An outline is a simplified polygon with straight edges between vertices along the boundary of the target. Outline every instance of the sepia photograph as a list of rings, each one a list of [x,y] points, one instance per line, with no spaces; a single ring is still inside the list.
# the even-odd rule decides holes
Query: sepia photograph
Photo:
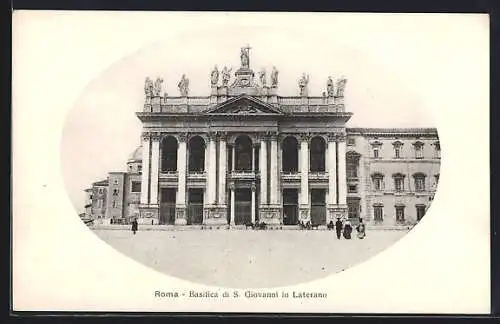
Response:
[[[200,13],[121,13],[17,12],[18,46],[14,48],[14,75],[28,72],[19,64],[29,57],[28,51],[38,46],[34,26],[47,23],[47,31],[55,27],[49,18],[72,27],[53,40],[55,54],[62,38],[77,45],[79,37],[96,45],[83,51],[63,49],[62,59],[72,63],[69,81],[52,76],[53,91],[70,89],[59,109],[54,134],[39,135],[54,143],[46,162],[59,169],[56,198],[43,201],[52,205],[62,201],[59,217],[30,209],[14,216],[14,250],[25,254],[37,242],[33,232],[64,233],[66,241],[52,237],[62,254],[70,253],[81,269],[79,287],[90,294],[78,300],[79,292],[72,288],[66,306],[60,294],[61,309],[79,310],[162,311],[182,310],[253,311],[275,310],[311,312],[427,312],[433,308],[418,291],[408,306],[394,295],[381,306],[366,304],[360,295],[373,299],[387,287],[387,293],[419,285],[419,281],[439,281],[448,288],[452,280],[430,270],[435,267],[456,267],[448,247],[464,240],[457,234],[472,220],[469,250],[481,246],[469,268],[481,278],[471,295],[478,301],[462,308],[479,313],[488,307],[489,264],[483,259],[489,251],[489,198],[479,191],[475,193],[482,201],[461,200],[453,191],[459,183],[472,190],[475,179],[463,172],[466,162],[458,153],[462,144],[460,122],[469,122],[468,132],[478,136],[487,124],[487,91],[474,97],[477,123],[458,112],[466,101],[457,98],[453,105],[439,104],[432,97],[434,75],[417,75],[419,62],[438,57],[432,68],[435,74],[444,75],[444,68],[452,70],[457,62],[445,63],[447,51],[459,45],[453,42],[441,52],[433,52],[441,38],[446,39],[458,22],[467,21],[481,37],[476,42],[487,40],[487,19],[423,16],[342,14]],[[397,28],[412,30],[410,21],[427,23],[425,31],[414,31],[414,41],[428,44],[428,49],[404,42]],[[20,303],[36,309],[49,305],[40,289],[31,301]],[[117,301],[123,290],[141,301],[133,308]],[[34,216],[45,219],[42,228],[24,227]],[[489,81],[482,64],[470,73],[479,73],[484,86]],[[89,306],[92,286],[101,291],[101,297]],[[25,108],[15,108],[19,114],[31,111],[29,103],[19,99]],[[443,28],[433,40],[425,37],[437,26]],[[440,309],[448,313],[457,302],[451,300]],[[487,55],[487,44],[469,55]],[[456,96],[476,96],[474,86],[469,93],[456,91]],[[31,166],[37,162],[25,153],[22,159]],[[18,260],[18,271],[25,272],[28,264]],[[446,186],[440,178],[440,173],[449,172]],[[484,158],[481,148],[488,145],[487,138],[475,156]],[[35,153],[18,143],[18,151]],[[93,20],[92,33],[82,31]],[[292,22],[302,18],[303,28]],[[457,216],[461,209],[470,219]],[[18,282],[17,290],[30,288]],[[448,114],[455,109],[461,118]],[[59,55],[49,58],[55,65]],[[461,282],[462,288],[475,285]]]

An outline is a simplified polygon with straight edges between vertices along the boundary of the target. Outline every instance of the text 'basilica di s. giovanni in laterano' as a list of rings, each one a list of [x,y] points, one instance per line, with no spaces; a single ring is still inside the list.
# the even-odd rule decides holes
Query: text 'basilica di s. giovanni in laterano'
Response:
[[[134,217],[140,224],[181,226],[185,225],[238,226],[263,222],[271,226],[295,226],[303,220],[322,227],[338,217],[356,221],[361,218],[371,226],[412,226],[423,217],[434,196],[439,179],[440,145],[436,128],[349,128],[345,125],[353,115],[344,104],[345,77],[328,78],[323,96],[308,96],[309,75],[303,74],[298,80],[298,96],[279,96],[279,72],[274,66],[269,76],[263,70],[255,74],[251,67],[249,46],[240,50],[241,66],[236,70],[214,67],[207,80],[211,85],[210,96],[190,96],[188,79],[184,74],[178,84],[179,96],[168,96],[162,89],[163,79],[145,79],[145,103],[136,114],[142,123],[142,144],[129,156],[126,172],[110,172],[105,180],[95,182],[86,190],[85,218],[92,218],[96,224],[128,224]]]

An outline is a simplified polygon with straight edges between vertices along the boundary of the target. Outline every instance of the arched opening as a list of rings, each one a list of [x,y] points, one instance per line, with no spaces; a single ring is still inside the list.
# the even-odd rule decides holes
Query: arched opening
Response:
[[[252,141],[249,137],[245,135],[241,135],[236,138],[235,143],[235,171],[248,171],[252,170],[252,161],[253,157],[252,150]]]
[[[205,143],[204,139],[200,136],[195,136],[190,139],[188,143],[189,157],[189,172],[200,172],[204,171],[205,159]]]
[[[325,158],[326,144],[324,139],[320,136],[316,136],[311,140],[310,151],[310,172],[325,172]]]
[[[162,156],[161,167],[161,171],[166,172],[177,171],[177,141],[175,137],[171,136],[167,136],[162,140],[161,149]]]
[[[284,140],[282,144],[283,149],[283,153],[282,166],[283,172],[291,173],[292,172],[298,172],[298,142],[296,138],[292,136],[287,136]]]

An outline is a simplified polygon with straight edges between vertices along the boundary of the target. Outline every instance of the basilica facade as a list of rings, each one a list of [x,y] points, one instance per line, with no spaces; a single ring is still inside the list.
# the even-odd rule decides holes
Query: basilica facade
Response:
[[[418,222],[423,216],[432,200],[439,180],[440,148],[436,128],[351,128],[345,127],[352,115],[344,105],[344,91],[347,81],[344,77],[326,80],[326,91],[320,97],[308,96],[308,76],[304,74],[298,81],[298,96],[278,96],[278,71],[274,67],[268,81],[264,71],[255,74],[250,65],[250,48],[241,48],[241,66],[231,75],[231,70],[214,68],[210,76],[211,92],[209,96],[189,96],[189,78],[183,75],[178,85],[180,95],[175,97],[162,93],[162,78],[154,82],[148,78],[145,83],[145,104],[137,114],[142,124],[142,145],[131,154],[125,172],[109,172],[107,179],[95,183],[87,191],[86,214],[100,223],[127,223],[134,218],[141,224],[172,225],[242,226],[262,222],[272,226],[296,226],[301,220],[321,227],[341,217],[357,221],[361,218],[370,225],[404,226]]]

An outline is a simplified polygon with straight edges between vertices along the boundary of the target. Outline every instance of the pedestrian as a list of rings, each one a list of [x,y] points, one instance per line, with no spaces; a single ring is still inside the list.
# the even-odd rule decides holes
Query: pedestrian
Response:
[[[358,226],[356,227],[357,233],[357,235],[359,239],[363,239],[366,235],[365,229],[365,225],[362,218],[360,218]]]
[[[345,239],[351,239],[352,227],[352,226],[349,220],[346,220],[346,221],[344,225],[344,230],[343,235]]]
[[[337,218],[337,220],[335,224],[336,234],[337,238],[340,239],[341,239],[341,235],[343,227],[342,221],[339,219],[341,218]]]
[[[136,218],[134,218],[132,222],[132,228],[131,228],[133,232],[134,236],[135,235],[137,230],[138,230],[138,223]]]

